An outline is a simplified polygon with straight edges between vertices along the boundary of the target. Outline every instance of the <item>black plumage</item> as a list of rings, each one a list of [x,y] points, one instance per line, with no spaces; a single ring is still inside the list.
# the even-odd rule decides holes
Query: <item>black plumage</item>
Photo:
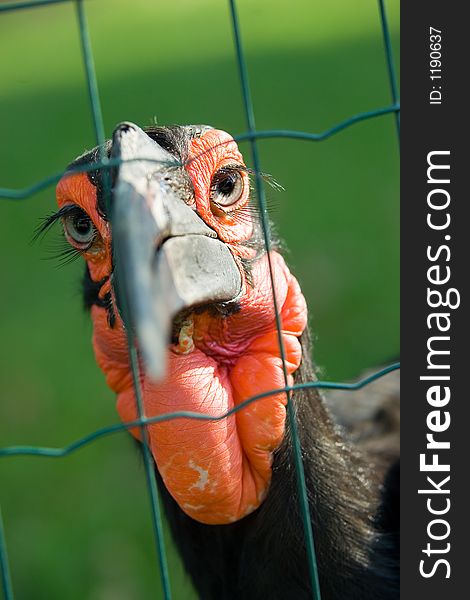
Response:
[[[322,600],[390,600],[399,598],[399,538],[398,457],[377,440],[376,449],[361,454],[340,435],[340,431],[330,415],[317,389],[296,390],[293,399],[303,455],[310,511],[314,533]],[[206,600],[305,600],[312,599],[303,526],[297,489],[291,430],[287,424],[285,439],[275,454],[272,482],[266,500],[255,512],[236,523],[227,525],[207,525],[196,522],[184,513],[169,494],[156,470],[157,479],[173,537],[188,572],[201,599]],[[295,383],[311,381],[314,377],[308,333],[302,335],[303,360],[295,376]],[[394,407],[398,397],[392,393]],[[396,438],[397,430],[390,434]]]

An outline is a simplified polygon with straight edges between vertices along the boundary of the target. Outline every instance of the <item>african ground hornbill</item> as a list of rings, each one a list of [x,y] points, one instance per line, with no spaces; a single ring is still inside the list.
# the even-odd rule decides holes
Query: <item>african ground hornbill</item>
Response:
[[[94,323],[93,348],[110,387],[117,393],[117,409],[125,422],[137,418],[128,354],[125,326],[135,331],[143,374],[141,380],[146,416],[184,410],[220,415],[249,397],[285,385],[275,318],[267,254],[255,208],[251,205],[249,175],[237,145],[228,133],[205,126],[151,127],[143,130],[130,122],[119,125],[105,148],[109,157],[123,160],[111,173],[110,203],[106,203],[101,170],[76,172],[82,166],[100,160],[97,148],[75,160],[57,186],[58,212],[46,219],[43,230],[60,219],[71,251],[85,258],[84,297]],[[201,599],[283,600],[311,598],[302,522],[296,488],[291,432],[286,419],[286,395],[278,392],[246,407],[235,415],[220,421],[170,420],[149,426],[149,439],[167,517],[178,549]],[[381,600],[398,598],[397,468],[395,441],[391,452],[377,451],[381,441],[369,439],[362,454],[360,434],[355,447],[343,439],[317,390],[296,391],[293,400],[302,448],[323,600]],[[281,323],[289,384],[315,379],[307,327],[307,309],[301,290],[275,246],[270,256]],[[117,251],[121,267],[117,279],[113,264]],[[129,320],[123,323],[123,302],[127,303]],[[111,232],[108,205],[113,212]]]

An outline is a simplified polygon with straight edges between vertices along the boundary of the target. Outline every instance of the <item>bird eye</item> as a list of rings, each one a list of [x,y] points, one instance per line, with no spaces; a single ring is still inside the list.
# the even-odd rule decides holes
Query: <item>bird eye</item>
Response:
[[[72,243],[82,250],[88,249],[92,243],[95,237],[95,229],[91,220],[85,212],[78,208],[72,211],[67,215],[63,217],[63,222],[65,233],[71,243]]]
[[[239,170],[233,169],[222,169],[213,176],[211,191],[211,200],[219,206],[226,207],[233,205],[242,197],[245,185],[243,176]]]

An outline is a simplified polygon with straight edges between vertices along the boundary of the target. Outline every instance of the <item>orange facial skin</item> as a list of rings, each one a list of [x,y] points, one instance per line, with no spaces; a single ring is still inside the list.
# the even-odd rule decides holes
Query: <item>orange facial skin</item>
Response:
[[[208,524],[222,524],[234,522],[249,514],[261,504],[269,488],[273,453],[284,437],[286,393],[278,393],[250,404],[234,415],[219,421],[203,421],[180,418],[150,425],[148,429],[152,453],[166,487],[184,512],[196,520]],[[169,345],[166,378],[156,383],[142,375],[143,398],[146,416],[151,417],[177,411],[193,411],[219,416],[250,397],[285,385],[276,326],[267,256],[263,255],[252,267],[253,286],[244,281],[239,311],[227,317],[215,316],[208,312],[192,314],[192,345],[183,354],[180,347]],[[211,209],[210,190],[212,176],[222,165],[244,164],[237,147],[226,132],[211,130],[193,142],[187,168],[195,188],[195,209],[229,246],[236,257],[249,256],[251,252],[242,244],[251,237],[253,226],[250,218],[237,219],[237,211],[242,211],[249,199],[248,179],[242,199],[225,215]],[[122,421],[130,421],[137,418],[125,333],[119,316],[111,329],[104,308],[93,306],[91,312],[94,325],[93,345],[98,364],[105,373],[108,385],[117,393],[117,407]],[[307,310],[300,288],[279,254],[271,252],[277,301],[281,314],[283,339],[289,383],[301,360],[300,336],[306,326]],[[97,212],[95,189],[84,174],[66,176],[58,185],[57,196],[60,207],[73,201],[91,216],[102,242],[85,253],[92,279],[98,281],[110,273],[110,230]],[[103,296],[109,289],[109,284],[101,290]],[[139,430],[132,430],[133,435],[139,438]]]
[[[244,182],[244,192],[241,198],[223,214],[215,215],[209,199],[212,176],[217,170],[235,163],[244,165],[243,159],[236,144],[228,133],[218,130],[210,130],[203,136],[192,141],[187,169],[192,179],[195,191],[195,202],[197,212],[208,225],[216,230],[220,239],[232,246],[232,250],[239,256],[246,254],[246,250],[242,246],[243,242],[249,240],[253,232],[252,220],[249,214],[240,219],[240,213],[249,202],[249,183],[248,174],[242,171]]]

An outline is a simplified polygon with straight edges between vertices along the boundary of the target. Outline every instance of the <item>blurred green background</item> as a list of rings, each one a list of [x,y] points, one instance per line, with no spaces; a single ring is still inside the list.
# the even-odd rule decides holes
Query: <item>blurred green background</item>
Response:
[[[315,341],[315,357],[326,379],[348,379],[399,354],[398,313],[398,149],[393,115],[360,123],[322,143],[282,140],[260,141],[262,167],[286,188],[282,193],[267,189],[273,218],[289,251],[287,257],[308,298]],[[0,490],[15,592],[18,599],[127,600],[161,597],[143,468],[129,438],[121,434],[95,443],[65,459],[0,458]],[[22,202],[0,201],[0,214],[4,226],[1,238],[0,446],[24,443],[61,447],[97,428],[117,421],[113,398],[95,365],[90,343],[91,326],[81,307],[80,282],[83,265],[76,263],[60,269],[48,259],[48,242],[29,244],[40,218],[55,209],[53,187]],[[161,2],[146,0],[89,0],[86,4],[107,134],[123,119],[143,124],[208,123],[236,134],[246,130],[227,4],[224,0],[176,0]],[[239,8],[258,128],[287,128],[318,132],[358,112],[391,104],[377,1],[373,0],[239,0]],[[0,187],[23,187],[62,169],[74,156],[95,145],[81,57],[74,4],[0,14]],[[170,546],[170,569],[175,598],[193,598],[191,588]],[[399,0],[387,2],[395,52],[398,44]],[[249,147],[241,144],[249,163]]]

